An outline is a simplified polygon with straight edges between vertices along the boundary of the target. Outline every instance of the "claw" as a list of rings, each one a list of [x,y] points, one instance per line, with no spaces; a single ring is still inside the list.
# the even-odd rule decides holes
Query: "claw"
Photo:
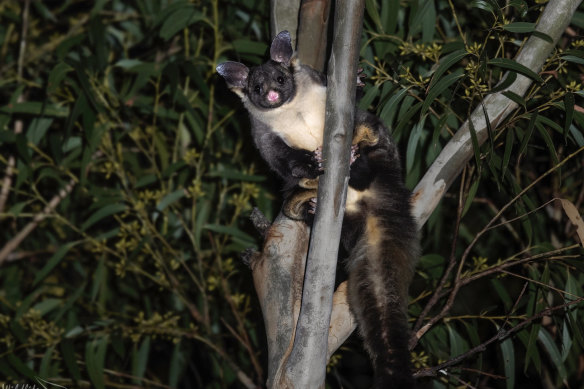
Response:
[[[363,74],[363,69],[361,66],[357,71],[357,80],[356,84],[358,87],[362,87],[365,86],[365,85],[362,80],[363,79],[367,77],[367,76],[364,72]]]
[[[352,165],[357,159],[360,155],[359,156],[358,151],[359,147],[358,144],[355,144],[351,146],[351,150],[350,165]]]
[[[322,146],[320,146],[312,153],[314,154],[314,158],[318,165],[318,169],[321,171],[325,170],[324,169],[323,165],[322,150]]]
[[[313,214],[315,214],[316,209],[317,199],[316,197],[312,197],[314,198],[310,198],[309,202],[309,206],[308,213]]]

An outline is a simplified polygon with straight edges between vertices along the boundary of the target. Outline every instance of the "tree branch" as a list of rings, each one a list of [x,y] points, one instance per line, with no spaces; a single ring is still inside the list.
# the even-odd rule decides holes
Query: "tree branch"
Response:
[[[487,139],[488,133],[485,111],[494,130],[517,107],[516,103],[504,96],[503,92],[510,91],[523,96],[532,83],[531,79],[522,75],[517,75],[515,82],[505,90],[488,95],[476,108],[469,119],[464,123],[444,148],[414,190],[413,213],[417,220],[420,227],[425,223],[441,199],[473,154],[473,149],[470,131],[469,120],[472,121],[480,146]],[[533,35],[528,40],[516,58],[517,62],[538,73],[568,25],[575,11],[582,0],[551,0],[546,6],[540,18],[536,30],[550,36],[553,42],[549,42]]]
[[[502,329],[495,335],[486,341],[462,354],[459,355],[445,362],[433,367],[420,370],[413,375],[418,378],[421,377],[435,376],[437,372],[455,365],[468,358],[487,349],[485,348],[494,342],[503,340],[512,334],[517,332],[527,326],[533,321],[549,315],[558,310],[563,310],[567,308],[584,302],[584,296],[575,300],[570,301],[564,304],[548,308],[531,317],[526,319],[517,325],[506,331]]]
[[[302,0],[300,11],[300,21],[298,29],[298,36],[297,49],[299,57],[302,63],[310,66],[319,71],[323,72],[327,53],[327,37],[328,23],[330,12],[330,0]]]
[[[270,0],[270,28],[272,36],[272,40],[279,32],[286,30],[290,32],[292,43],[292,47],[295,47],[297,34],[298,18],[301,0]]]
[[[16,249],[19,245],[37,226],[44,219],[51,213],[52,213],[57,206],[73,189],[76,183],[75,179],[71,179],[67,185],[56,194],[39,214],[36,214],[32,221],[25,226],[20,232],[4,245],[4,246],[0,251],[0,267],[11,252]]]
[[[327,350],[337,260],[349,172],[349,161],[354,115],[357,67],[364,6],[364,1],[343,1],[336,2],[334,36],[328,69],[326,110],[323,151],[325,173],[319,179],[317,210],[315,217],[306,268],[302,298],[302,304],[293,349],[287,364],[284,385],[289,384],[299,388],[315,388],[324,386],[327,358],[323,350]]]
[[[268,230],[264,246],[261,253],[255,253],[250,262],[254,284],[260,303],[266,331],[268,350],[268,371],[267,388],[278,387],[283,375],[283,369],[292,349],[300,307],[304,275],[310,230],[305,223],[291,220],[280,214]]]

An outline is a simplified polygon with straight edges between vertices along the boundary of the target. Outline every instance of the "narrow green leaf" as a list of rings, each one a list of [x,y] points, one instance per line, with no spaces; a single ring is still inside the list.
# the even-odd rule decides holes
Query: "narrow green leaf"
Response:
[[[231,42],[236,52],[244,54],[250,54],[259,56],[263,56],[266,52],[267,46],[266,44],[262,42],[252,41],[248,39],[238,39]]]
[[[550,135],[546,129],[540,123],[536,123],[536,127],[537,127],[540,134],[544,140],[547,146],[551,156],[554,164],[558,164],[559,162],[557,154],[555,147],[556,147]]]
[[[534,324],[530,330],[529,336],[526,341],[525,344],[526,351],[525,356],[525,361],[523,369],[524,372],[527,372],[532,362],[537,372],[540,373],[541,371],[541,361],[537,347],[537,338],[541,327],[542,326],[538,324]],[[535,293],[532,294],[535,295]]]
[[[528,126],[527,133],[523,136],[520,147],[519,151],[518,156],[521,156],[525,151],[532,135],[534,130],[536,121],[537,121],[538,114],[539,113],[535,112],[531,115],[530,120]]]
[[[225,170],[216,170],[211,172],[206,176],[213,177],[218,177],[233,180],[239,180],[249,182],[262,182],[266,180],[265,176],[254,175],[250,175],[234,169],[227,169]]]
[[[204,228],[210,216],[211,203],[207,200],[197,202],[197,208],[198,210],[195,223],[195,240],[197,247],[201,247],[201,235]]]
[[[24,363],[12,352],[5,357],[16,372],[17,372],[22,376],[19,378],[25,377],[30,380],[35,381],[36,373],[32,370]]]
[[[181,351],[180,342],[174,346],[172,355],[169,366],[169,385],[172,389],[176,389],[179,383],[179,379],[184,369],[185,365],[185,357]]]
[[[502,352],[504,368],[506,377],[506,388],[511,389],[515,388],[515,361],[514,346],[511,338],[508,338],[500,343],[501,352]]]
[[[469,130],[471,138],[476,165],[479,169],[481,165],[480,148],[475,128],[472,119],[468,119],[469,126]]]
[[[584,65],[584,58],[579,57],[571,55],[565,55],[561,57],[564,60],[568,62],[576,63],[577,64]]]
[[[503,95],[524,108],[526,107],[526,103],[524,99],[519,95],[511,91],[506,91],[501,93],[503,94]]]
[[[573,118],[575,102],[575,98],[573,93],[567,92],[564,98],[564,105],[566,116],[563,133],[564,137],[564,141],[566,141]]]
[[[108,336],[101,336],[101,337],[92,339],[87,341],[85,351],[85,359],[87,372],[92,383],[98,389],[105,389],[105,382],[103,368],[104,370],[105,354],[107,348]]]
[[[494,58],[490,60],[489,59],[488,64],[511,70],[526,76],[539,83],[543,83],[544,81],[539,75],[530,69],[523,65],[518,63],[513,60],[505,58]]]
[[[490,3],[489,2],[482,0],[473,0],[470,5],[471,5],[472,8],[477,8],[494,14],[494,10]]]
[[[464,216],[472,204],[474,198],[478,189],[480,183],[480,179],[478,177],[472,184],[469,190],[467,197],[466,196],[464,207],[462,212],[462,216]]]
[[[399,105],[408,92],[408,88],[404,88],[395,93],[391,97],[383,107],[379,115],[380,118],[390,129],[393,125],[393,121],[398,110]]]
[[[553,44],[554,42],[551,36],[548,35],[540,31],[536,31],[538,30],[532,32],[533,35],[549,43]]]
[[[377,3],[372,0],[366,0],[365,5],[367,13],[376,25],[376,27],[383,31],[383,29],[380,17],[377,8],[376,4]]]
[[[437,148],[438,146],[438,141],[443,128],[444,128],[449,118],[450,114],[444,113],[440,118],[438,122],[434,128],[432,136],[432,147]]]
[[[516,81],[517,77],[517,73],[513,72],[508,72],[503,80],[498,84],[490,90],[487,92],[490,94],[501,92],[510,86]]]
[[[398,141],[404,128],[408,125],[413,116],[417,114],[421,107],[423,103],[419,102],[414,105],[407,110],[403,115],[401,115],[402,111],[401,108],[403,108],[406,102],[406,99],[404,99],[404,102],[400,108],[400,116],[399,121],[393,132],[393,137]]]
[[[160,30],[160,37],[165,40],[169,39],[181,30],[203,19],[203,15],[193,4],[185,4],[185,5],[171,14],[163,23]]]
[[[177,201],[183,197],[185,196],[185,190],[186,189],[182,188],[164,196],[157,205],[156,209],[161,212],[170,205]]]
[[[81,374],[77,362],[75,355],[74,345],[72,340],[67,339],[63,339],[60,343],[61,354],[64,360],[69,374],[75,381],[79,381],[81,378]]]
[[[431,89],[437,81],[440,80],[442,75],[455,64],[461,60],[468,55],[467,51],[463,49],[452,52],[441,59],[440,58],[439,64],[435,71],[429,86]]]
[[[218,233],[229,235],[247,241],[252,242],[255,240],[251,236],[235,227],[221,225],[213,224],[207,224],[203,227],[206,229]]]
[[[6,358],[0,358],[0,371],[1,375],[7,379],[13,379],[21,378],[20,375],[11,368]]]
[[[101,220],[107,217],[112,215],[126,210],[127,209],[126,205],[118,203],[110,204],[105,206],[94,213],[81,225],[81,230],[86,231],[90,227]]]
[[[391,34],[395,33],[397,25],[399,11],[400,7],[399,0],[387,0],[382,2],[381,1],[382,13],[382,18],[384,22],[384,30],[387,34]]]
[[[144,64],[144,62],[140,60],[136,59],[122,59],[118,61],[112,66],[119,67],[120,67],[124,69],[131,69]]]
[[[367,110],[372,103],[373,101],[379,94],[380,93],[378,84],[370,87],[368,87],[364,95],[359,102],[359,108],[365,110]]]
[[[157,176],[154,174],[147,174],[137,179],[135,184],[134,186],[136,189],[144,187],[154,183],[158,180]]]
[[[502,283],[500,279],[495,278],[490,280],[490,282],[499,297],[503,303],[504,307],[506,311],[509,311],[513,305],[513,302],[506,288]]]
[[[505,141],[505,147],[503,159],[502,158],[501,175],[502,179],[504,179],[509,163],[513,146],[514,140],[515,138],[513,132],[513,128],[508,128]]]
[[[169,151],[167,147],[169,147],[161,131],[154,131],[152,135],[152,140],[156,149],[158,159],[160,160],[160,164],[163,171],[168,168],[170,159],[170,155]]]
[[[47,86],[47,93],[51,94],[57,89],[62,81],[68,73],[75,69],[63,62],[59,62],[51,71],[49,74]]]
[[[35,286],[42,280],[59,264],[66,254],[76,243],[70,243],[60,247],[51,257],[47,262],[43,268],[38,272],[36,274],[35,278],[33,282],[33,286]]]
[[[523,0],[509,0],[508,4],[517,10],[523,18],[525,16],[528,10],[528,6],[526,2]]]
[[[425,123],[426,116],[423,116],[421,120],[412,128],[408,142],[406,152],[406,171],[409,172],[412,170],[414,163],[416,159],[416,152],[418,148],[419,141],[423,132],[424,123]]]
[[[93,285],[91,291],[91,302],[95,302],[99,292],[106,284],[107,279],[106,276],[106,270],[105,259],[100,259],[102,260],[98,260],[98,264],[93,276]]]
[[[503,29],[510,32],[517,33],[529,33],[534,31],[535,29],[536,24],[535,23],[525,22],[513,22],[503,26]]]
[[[579,147],[580,147],[584,146],[584,136],[582,132],[574,125],[572,124],[570,127],[570,133],[571,133],[574,140],[578,146]]]
[[[49,377],[50,375],[51,361],[52,361],[54,356],[53,355],[56,345],[51,345],[53,346],[48,347],[45,352],[41,361],[40,366],[38,372],[39,377],[42,379],[42,377]]]
[[[542,328],[538,334],[538,339],[544,347],[555,366],[558,371],[560,377],[562,381],[566,380],[567,376],[567,372],[561,357],[561,354],[558,349],[552,337],[546,330]]]
[[[447,324],[446,327],[448,331],[450,347],[450,356],[455,357],[460,355],[465,352],[468,348],[466,342],[460,335],[453,327],[453,325]]]
[[[44,137],[47,131],[55,119],[51,118],[42,118],[34,118],[31,122],[26,135],[29,142],[37,146]]]
[[[488,137],[490,148],[490,153],[492,157],[495,154],[493,153],[494,149],[494,134],[489,117],[487,110],[483,102],[479,103],[481,104],[482,109],[485,119],[486,126]]]
[[[64,337],[65,338],[74,338],[79,335],[82,334],[84,330],[83,327],[82,327],[78,325],[65,332]]]
[[[562,327],[562,340],[561,355],[561,359],[563,363],[567,361],[566,360],[570,353],[573,343],[572,337],[569,331],[569,327],[568,320],[564,320]]]
[[[55,298],[47,298],[42,301],[34,305],[33,308],[36,311],[40,312],[41,316],[45,316],[44,315],[60,306],[62,304],[63,300]]]
[[[149,358],[150,352],[150,344],[151,340],[150,336],[146,336],[143,340],[138,350],[134,349],[132,357],[132,376],[139,378],[143,378],[145,373]],[[135,379],[133,383],[140,384],[141,380]]]
[[[424,1],[424,11],[422,19],[422,42],[430,42],[433,40],[434,34],[436,27],[436,7],[434,1]]]
[[[465,75],[462,69],[457,69],[456,71],[444,77],[435,83],[435,85],[429,90],[425,100],[424,101],[421,110],[421,115],[425,114],[427,110],[436,98],[445,90],[450,86],[461,78],[465,76]]]

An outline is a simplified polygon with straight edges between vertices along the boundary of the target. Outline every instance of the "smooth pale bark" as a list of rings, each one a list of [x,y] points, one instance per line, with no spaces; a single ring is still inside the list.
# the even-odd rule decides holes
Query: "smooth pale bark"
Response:
[[[298,40],[297,47],[298,55],[302,63],[308,65],[323,73],[327,54],[327,39],[328,23],[330,12],[331,0],[303,0],[300,7],[300,21],[298,29]]]
[[[272,36],[272,40],[279,32],[286,30],[290,32],[292,40],[292,47],[295,47],[297,34],[298,18],[301,0],[270,0],[270,27]]]
[[[324,173],[319,180],[317,207],[306,266],[301,308],[292,352],[287,363],[285,384],[298,388],[313,388],[324,387],[326,373],[328,338],[337,260],[349,172],[349,160],[355,109],[356,76],[360,45],[361,30],[364,8],[364,1],[341,0],[335,4],[334,32],[331,56],[328,63],[327,96],[323,151]]]

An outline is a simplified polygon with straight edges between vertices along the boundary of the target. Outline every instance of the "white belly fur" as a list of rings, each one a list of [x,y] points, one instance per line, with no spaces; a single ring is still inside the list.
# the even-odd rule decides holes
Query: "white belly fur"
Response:
[[[326,87],[307,82],[303,82],[299,80],[295,97],[291,102],[287,103],[276,109],[268,111],[262,112],[261,119],[267,123],[271,123],[273,131],[279,134],[290,147],[312,151],[323,145],[323,139],[326,99]]]

